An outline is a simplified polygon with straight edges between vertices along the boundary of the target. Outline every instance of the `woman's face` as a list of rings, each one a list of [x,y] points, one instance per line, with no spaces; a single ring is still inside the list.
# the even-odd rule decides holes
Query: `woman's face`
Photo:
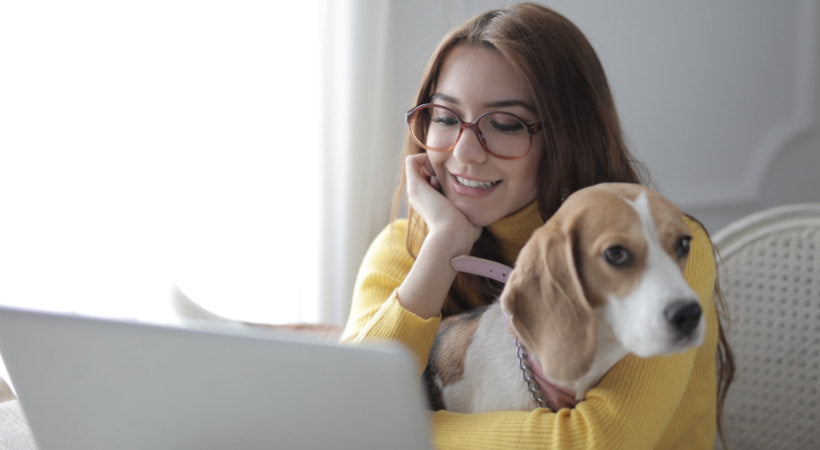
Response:
[[[429,159],[445,195],[474,225],[484,227],[521,209],[535,199],[537,189],[536,176],[543,149],[543,140],[537,135],[533,136],[532,147],[525,157],[515,160],[504,160],[489,154],[484,150],[473,130],[465,129],[454,149],[448,152],[427,151]],[[457,113],[462,120],[471,122],[487,111],[502,111],[511,113],[521,118],[526,123],[539,122],[527,85],[516,76],[511,65],[495,50],[467,45],[460,45],[451,50],[444,62],[439,76],[436,90],[431,101],[448,107]]]

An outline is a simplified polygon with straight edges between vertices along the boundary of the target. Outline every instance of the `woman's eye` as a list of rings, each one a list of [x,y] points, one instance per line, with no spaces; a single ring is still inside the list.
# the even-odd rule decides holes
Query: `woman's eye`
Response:
[[[518,121],[512,120],[493,120],[490,125],[496,130],[506,133],[512,133],[520,131],[525,128],[524,124]]]
[[[459,119],[454,116],[438,115],[433,117],[432,122],[436,124],[447,126],[451,126],[459,124]]]
[[[683,258],[689,255],[691,244],[691,236],[683,236],[678,239],[675,245],[675,252],[678,258]]]
[[[607,262],[611,265],[617,267],[623,267],[631,264],[632,259],[631,255],[627,249],[620,245],[616,245],[606,249],[604,253],[604,257]]]

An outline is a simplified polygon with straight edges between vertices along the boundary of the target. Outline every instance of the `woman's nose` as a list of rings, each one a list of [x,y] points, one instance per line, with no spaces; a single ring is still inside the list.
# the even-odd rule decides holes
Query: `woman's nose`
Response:
[[[478,131],[474,128],[465,128],[461,134],[457,143],[453,150],[453,156],[462,163],[483,163],[488,157],[483,147],[478,135]]]

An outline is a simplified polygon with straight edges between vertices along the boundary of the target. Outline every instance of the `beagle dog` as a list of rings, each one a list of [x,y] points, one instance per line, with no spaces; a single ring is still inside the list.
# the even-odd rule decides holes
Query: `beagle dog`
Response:
[[[568,197],[553,217],[535,231],[520,253],[498,300],[491,305],[448,318],[441,322],[424,376],[433,408],[469,413],[499,410],[530,410],[540,406],[556,410],[575,406],[615,363],[629,353],[644,357],[681,352],[701,344],[706,330],[698,297],[685,281],[682,273],[688,257],[691,235],[681,210],[654,190],[635,184],[603,183],[577,191]]]

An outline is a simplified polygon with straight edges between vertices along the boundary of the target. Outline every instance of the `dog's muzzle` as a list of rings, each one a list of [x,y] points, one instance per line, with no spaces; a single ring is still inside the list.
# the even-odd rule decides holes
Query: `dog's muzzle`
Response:
[[[692,333],[698,325],[702,312],[700,305],[697,301],[689,300],[679,300],[672,303],[664,309],[664,314],[667,321],[680,335],[688,335]]]

